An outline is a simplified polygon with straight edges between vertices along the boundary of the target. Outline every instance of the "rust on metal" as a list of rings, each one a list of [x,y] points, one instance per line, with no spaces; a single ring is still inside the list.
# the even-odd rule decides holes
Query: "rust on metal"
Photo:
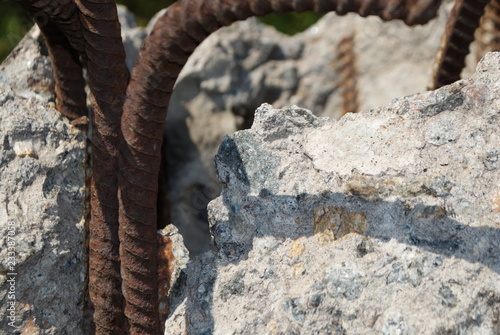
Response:
[[[447,23],[446,29],[441,42],[441,46],[438,52],[433,75],[432,89],[436,89],[443,86],[450,84],[460,79],[460,75],[465,65],[465,59],[469,52],[470,45],[474,39],[474,33],[477,28],[484,13],[485,7],[490,0],[457,0],[453,8]]]
[[[86,62],[89,76],[89,85],[91,93],[93,131],[92,170],[90,206],[91,216],[89,226],[89,292],[94,311],[94,321],[97,334],[117,333],[124,332],[127,327],[123,309],[123,299],[121,284],[118,225],[117,170],[118,144],[121,139],[120,120],[128,76],[115,3],[111,1],[32,1],[20,0],[20,2],[37,21],[45,38],[51,58],[56,85],[56,106],[60,112],[72,119],[87,115],[82,68],[79,57]]]
[[[41,29],[45,41],[49,51],[55,83],[56,107],[62,114],[72,120],[85,118],[87,114],[85,87],[85,81],[83,74],[78,52],[70,46],[69,42],[65,36],[51,24],[48,24]]]
[[[355,33],[352,34],[341,39],[341,40],[337,46],[337,63],[339,75],[339,85],[342,96],[342,115],[349,113],[353,113],[358,112],[359,108],[358,101],[357,78],[358,77],[356,61],[355,44]]]
[[[83,52],[83,45],[81,39],[81,34],[80,23],[76,7],[74,3],[70,1],[63,4],[52,0],[39,1],[27,0],[18,0],[18,3],[36,20],[48,49],[52,67],[55,83],[56,107],[60,112],[71,120],[81,118],[87,115],[85,87],[85,82],[82,71],[82,66],[79,57]]]
[[[122,278],[120,266],[120,243],[118,221],[118,188],[117,173],[118,147],[121,140],[120,123],[122,109],[129,75],[125,63],[125,53],[121,38],[121,31],[115,2],[108,0],[93,1],[76,0],[81,24],[84,43],[84,51],[87,62],[91,103],[91,117],[93,125],[92,144],[92,163],[93,175],[91,187],[91,218],[89,226],[89,294],[94,310],[93,318],[97,334],[115,334],[124,332],[128,327],[123,308]]]

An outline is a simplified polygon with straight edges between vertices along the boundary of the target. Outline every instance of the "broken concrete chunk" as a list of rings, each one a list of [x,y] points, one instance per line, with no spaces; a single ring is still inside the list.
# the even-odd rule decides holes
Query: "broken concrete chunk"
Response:
[[[225,138],[216,157],[218,175],[223,184],[222,195],[209,204],[209,217],[214,249],[193,259],[186,269],[187,283],[182,295],[174,298],[182,303],[167,319],[167,329],[173,333],[250,334],[371,334],[433,334],[453,332],[494,334],[500,332],[500,213],[498,209],[498,195],[500,191],[500,170],[495,163],[500,144],[500,117],[498,99],[488,97],[500,96],[499,70],[500,54],[487,54],[472,78],[432,92],[394,100],[388,107],[346,116],[337,121],[317,117],[299,107],[277,109],[265,104],[257,109],[253,126]]]

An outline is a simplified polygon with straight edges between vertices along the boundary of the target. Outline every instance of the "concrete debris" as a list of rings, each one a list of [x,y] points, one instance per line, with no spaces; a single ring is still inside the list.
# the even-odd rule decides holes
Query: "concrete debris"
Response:
[[[214,249],[193,259],[184,270],[187,278],[184,288],[171,298],[173,309],[166,328],[170,334],[498,334],[500,330],[500,213],[498,209],[500,189],[500,103],[499,67],[500,53],[486,55],[473,77],[435,91],[394,100],[389,106],[345,116],[338,121],[315,116],[307,110],[297,107],[274,108],[266,103],[256,110],[253,127],[225,137],[216,156],[217,174],[223,186],[222,195],[210,203],[208,212]]]
[[[170,315],[166,325],[166,334],[417,334],[500,334],[500,119],[499,54],[487,54],[472,77],[441,89],[392,100],[401,96],[425,91],[448,10],[443,7],[440,18],[423,27],[409,28],[398,22],[384,23],[377,19],[326,15],[316,26],[294,37],[286,37],[252,19],[220,30],[201,45],[183,70],[170,106],[165,138],[173,220],[184,237],[193,258],[189,259],[178,231],[171,226],[162,233],[174,256],[169,303]],[[89,311],[86,306],[85,171],[87,163],[86,136],[70,125],[54,108],[53,83],[49,60],[37,29],[32,29],[0,68],[0,227],[3,233],[0,243],[0,330],[10,330],[10,301],[15,301],[15,325],[22,334],[88,334]],[[361,112],[333,120],[342,111],[334,47],[342,37],[354,33],[356,37]],[[147,30],[136,26],[132,16],[120,8],[128,64],[131,68]],[[308,109],[284,106],[298,104]]]

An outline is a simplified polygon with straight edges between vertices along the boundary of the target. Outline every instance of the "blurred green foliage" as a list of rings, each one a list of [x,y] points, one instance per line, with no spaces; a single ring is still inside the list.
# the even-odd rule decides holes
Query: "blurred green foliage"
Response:
[[[318,21],[322,16],[313,12],[297,13],[291,12],[293,13],[281,14],[271,14],[259,19],[264,23],[273,26],[279,31],[289,35],[293,35],[303,31]]]
[[[0,63],[4,59],[33,25],[33,21],[27,16],[22,8],[14,1],[9,1],[7,2],[0,2]]]
[[[22,8],[14,0],[6,1],[0,0],[0,64],[19,41],[33,25],[33,21],[27,16]],[[321,16],[314,13],[309,12],[300,14],[294,13],[280,15],[272,14],[261,18],[262,22],[273,26],[278,30],[284,33],[291,35],[304,30],[317,21]],[[160,10],[172,4],[176,0],[162,0],[152,1],[130,0],[118,0],[117,2],[126,6],[136,15],[137,24],[140,26],[145,26],[152,16]]]

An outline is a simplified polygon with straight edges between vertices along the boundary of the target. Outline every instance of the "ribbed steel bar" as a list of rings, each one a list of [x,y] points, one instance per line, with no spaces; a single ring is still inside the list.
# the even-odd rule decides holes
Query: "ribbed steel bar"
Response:
[[[341,39],[337,47],[338,56],[337,57],[337,62],[339,70],[339,86],[341,90],[343,107],[342,114],[353,113],[358,112],[359,107],[358,102],[357,79],[356,55],[354,50],[355,42],[355,35],[352,34]]]
[[[115,1],[106,0],[76,0],[81,22],[84,41],[84,53],[87,59],[93,127],[92,142],[92,162],[93,178],[91,182],[91,218],[89,226],[89,295],[94,308],[94,321],[97,334],[120,334],[125,333],[127,326],[123,311],[123,296],[121,288],[121,282],[118,227],[118,183],[117,179],[118,145],[121,140],[120,119],[129,75],[125,63],[125,55]]]
[[[83,45],[81,27],[79,18],[75,4],[71,1],[62,2],[50,0],[37,1],[29,0],[17,0],[35,20],[40,28],[48,49],[55,81],[56,107],[63,115],[72,120],[87,115],[85,87],[85,82],[82,71],[82,65],[79,58],[83,51]]]
[[[82,70],[82,65],[80,61],[79,54],[76,50],[72,48],[66,36],[57,28],[50,24],[46,24],[41,30],[49,52],[55,83],[56,109],[62,114],[72,120],[87,116],[88,112],[86,104],[85,81]]]
[[[170,7],[157,22],[152,32],[145,42],[141,51],[128,88],[121,128],[125,139],[120,149],[121,155],[119,185],[120,212],[119,216],[121,269],[123,281],[122,285],[126,304],[125,313],[130,323],[130,332],[136,334],[159,334],[157,283],[155,279],[157,269],[156,232],[156,205],[163,127],[169,101],[178,74],[192,52],[208,35],[221,27],[252,16],[262,16],[270,13],[301,12],[311,10],[320,13],[335,11],[339,14],[355,12],[363,16],[376,15],[386,20],[400,19],[409,24],[425,23],[435,16],[441,1],[429,0],[294,0],[181,0]]]
[[[445,32],[442,39],[441,44],[435,64],[433,78],[432,89],[436,89],[443,86],[450,84],[460,79],[460,75],[465,65],[465,59],[469,52],[470,45],[474,39],[474,33],[479,26],[480,20],[484,13],[486,6],[490,0],[457,0],[450,15]]]
[[[126,328],[126,319],[123,313],[123,296],[121,290],[121,280],[119,256],[117,180],[117,148],[121,138],[120,121],[128,78],[115,1],[88,1],[18,0],[38,22],[48,46],[56,82],[56,106],[60,112],[72,119],[87,114],[86,101],[80,56],[87,62],[91,95],[93,131],[91,198],[91,217],[89,225],[89,291],[94,310],[94,320],[97,334],[109,334],[124,333]]]

